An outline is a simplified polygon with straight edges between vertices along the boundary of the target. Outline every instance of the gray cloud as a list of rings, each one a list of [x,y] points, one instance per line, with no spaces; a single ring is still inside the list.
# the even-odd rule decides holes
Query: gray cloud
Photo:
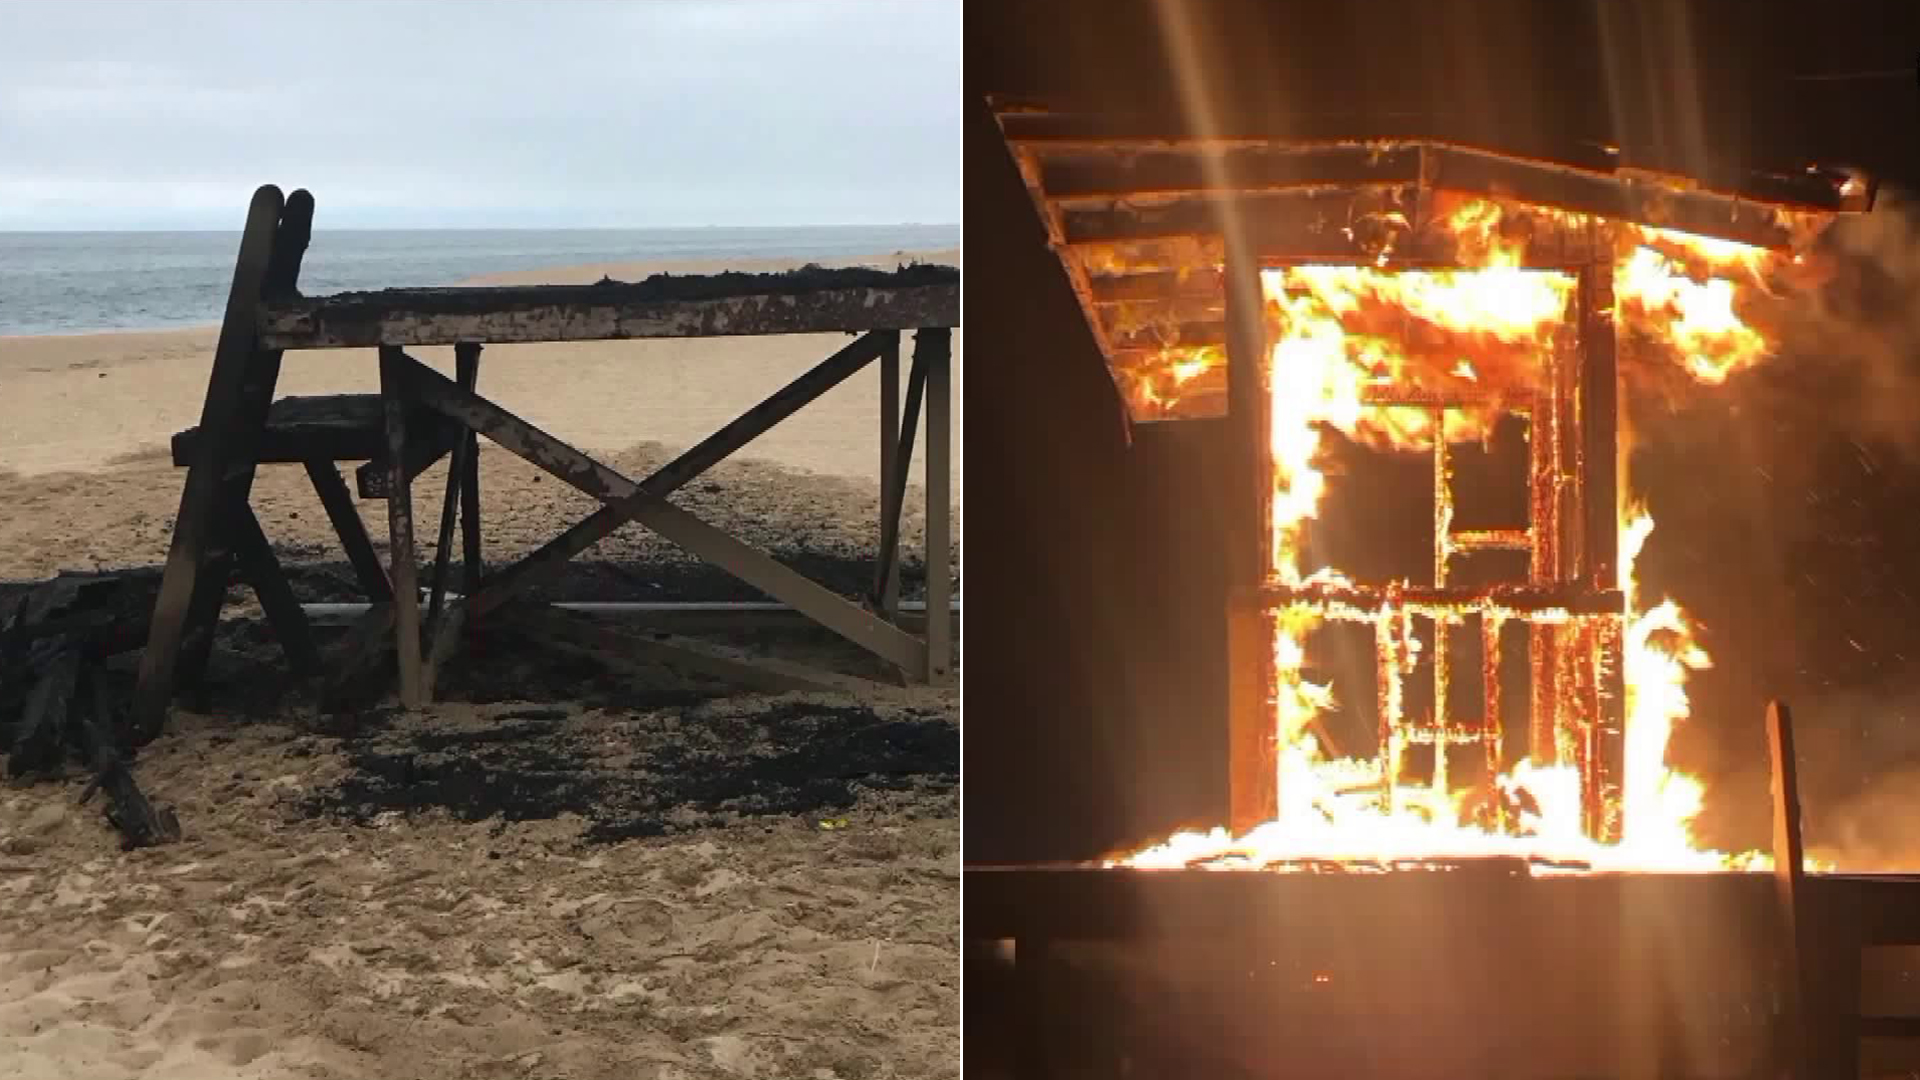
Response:
[[[557,2],[553,0],[390,2],[0,0],[0,228],[234,227],[252,188],[265,181],[313,189],[326,225],[757,225],[958,221],[959,209],[959,0]]]

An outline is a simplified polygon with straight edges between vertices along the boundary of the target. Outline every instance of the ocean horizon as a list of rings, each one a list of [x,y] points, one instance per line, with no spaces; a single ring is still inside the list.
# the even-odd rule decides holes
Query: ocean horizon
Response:
[[[392,287],[448,286],[482,275],[623,262],[768,259],[822,261],[886,257],[895,252],[953,249],[961,242],[959,225],[902,224],[879,226],[746,227],[728,226],[633,229],[316,229],[302,265],[300,288],[307,295]],[[171,329],[218,323],[225,305],[240,237],[238,230],[154,231],[0,231],[0,336]]]

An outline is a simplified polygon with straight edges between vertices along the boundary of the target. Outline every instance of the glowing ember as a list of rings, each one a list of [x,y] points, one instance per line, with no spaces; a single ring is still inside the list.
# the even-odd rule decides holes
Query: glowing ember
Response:
[[[1273,612],[1270,673],[1277,762],[1278,817],[1236,838],[1222,829],[1180,835],[1118,861],[1135,867],[1292,868],[1504,856],[1597,869],[1707,870],[1764,866],[1765,859],[1701,850],[1689,829],[1703,802],[1703,785],[1666,762],[1669,736],[1688,715],[1686,677],[1711,663],[1676,603],[1642,597],[1633,568],[1654,520],[1639,509],[1622,513],[1618,545],[1625,615],[1507,614],[1485,604],[1475,609],[1492,650],[1502,618],[1523,617],[1596,656],[1615,655],[1625,690],[1617,843],[1595,841],[1582,772],[1563,749],[1558,763],[1523,760],[1507,767],[1495,748],[1487,758],[1501,767],[1470,785],[1452,783],[1448,749],[1500,739],[1447,716],[1418,729],[1398,725],[1401,680],[1415,670],[1422,646],[1404,600],[1353,610],[1290,600]],[[1267,373],[1271,491],[1269,580],[1283,587],[1346,585],[1337,570],[1302,566],[1306,532],[1327,493],[1323,437],[1329,429],[1376,449],[1436,453],[1436,587],[1446,586],[1447,559],[1468,543],[1524,548],[1540,543],[1538,520],[1530,530],[1468,534],[1452,530],[1447,445],[1487,435],[1497,414],[1544,400],[1581,318],[1579,279],[1569,272],[1524,269],[1525,235],[1499,203],[1468,199],[1439,216],[1466,270],[1396,270],[1388,266],[1297,266],[1263,272],[1271,352]],[[1716,385],[1766,356],[1767,335],[1742,313],[1787,257],[1729,242],[1546,211],[1528,211],[1614,244],[1612,319],[1620,338],[1701,384]],[[1382,733],[1372,759],[1335,758],[1321,739],[1320,719],[1334,704],[1334,690],[1307,677],[1309,635],[1328,616],[1373,622],[1380,651]],[[1172,364],[1155,388],[1162,397],[1222,363],[1218,352]],[[1447,635],[1465,627],[1465,615],[1430,605],[1436,673],[1446,671]],[[1432,775],[1417,785],[1406,781],[1403,756],[1410,741],[1434,744]],[[1380,408],[1381,401],[1443,401],[1444,407]],[[1599,697],[1570,695],[1563,685],[1563,712]],[[1598,726],[1600,717],[1580,714],[1573,725]]]

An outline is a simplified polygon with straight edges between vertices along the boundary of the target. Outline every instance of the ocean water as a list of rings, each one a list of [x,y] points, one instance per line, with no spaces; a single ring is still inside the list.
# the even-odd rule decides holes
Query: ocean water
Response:
[[[895,251],[957,248],[958,225],[900,225],[894,226],[608,230],[317,230],[301,267],[300,290],[308,295],[388,287],[451,285],[477,275],[589,264],[662,260],[749,259],[833,260],[885,255]],[[0,232],[0,335],[69,333],[177,327],[219,322],[227,297],[239,241],[238,232]]]

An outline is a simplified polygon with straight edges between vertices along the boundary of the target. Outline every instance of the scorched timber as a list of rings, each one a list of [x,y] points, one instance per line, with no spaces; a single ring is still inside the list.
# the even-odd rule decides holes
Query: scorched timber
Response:
[[[1626,601],[1621,591],[1529,586],[1496,586],[1484,589],[1418,586],[1284,585],[1270,582],[1257,591],[1257,602],[1263,608],[1308,607],[1336,618],[1371,620],[1384,611],[1408,611],[1421,615],[1446,618],[1481,613],[1515,616],[1534,616],[1549,620],[1555,613],[1570,617],[1623,615]]]
[[[419,346],[467,342],[508,343],[848,332],[958,326],[959,286],[953,283],[878,287],[872,285],[736,295],[663,297],[654,281],[592,285],[388,290],[268,303],[261,309],[258,325],[262,346],[284,350],[386,345]]]

